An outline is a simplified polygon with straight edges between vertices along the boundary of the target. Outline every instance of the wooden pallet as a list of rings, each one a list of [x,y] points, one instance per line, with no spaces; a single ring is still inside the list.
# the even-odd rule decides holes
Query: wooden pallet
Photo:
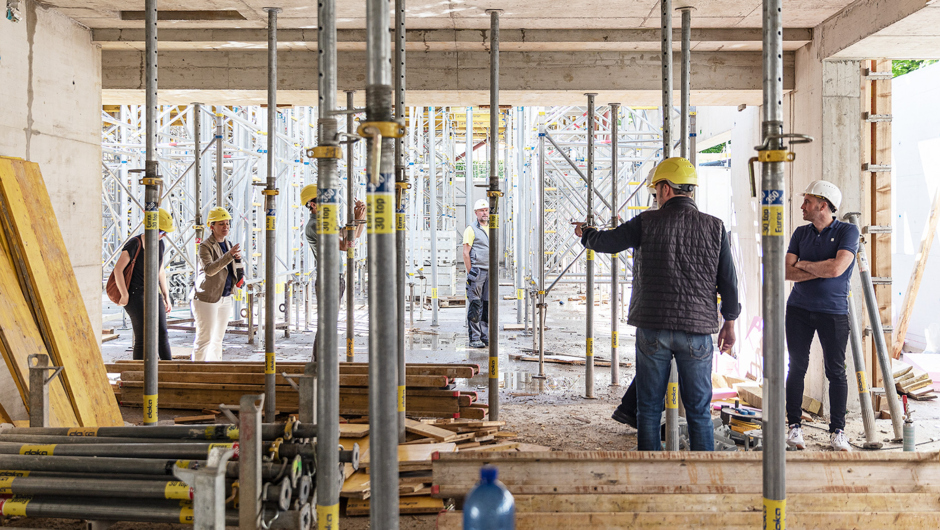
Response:
[[[466,298],[462,297],[443,297],[438,299],[439,308],[466,307]]]

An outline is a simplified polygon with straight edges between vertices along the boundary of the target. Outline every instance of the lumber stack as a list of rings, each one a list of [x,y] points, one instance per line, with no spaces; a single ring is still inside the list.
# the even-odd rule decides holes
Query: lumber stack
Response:
[[[63,367],[62,374],[49,384],[50,426],[123,426],[123,420],[109,384],[100,352],[98,334],[92,327],[38,164],[14,158],[0,157],[0,354],[4,362],[0,370],[0,385],[15,391],[8,395],[2,415],[7,420],[28,424],[29,382],[28,355],[33,354],[48,354],[51,365]]]
[[[242,394],[264,393],[264,362],[212,362],[160,361],[158,379],[159,396],[161,408],[197,410],[213,409],[222,403],[237,403]],[[487,405],[479,403],[477,392],[454,390],[455,379],[469,378],[479,373],[479,364],[409,364],[406,369],[406,413],[412,417],[484,420],[487,415]],[[369,377],[367,363],[340,363],[340,414],[348,416],[367,416],[368,412]],[[118,375],[113,385],[113,391],[122,406],[142,406],[144,374],[142,361],[123,360],[107,365],[107,372]],[[298,395],[283,374],[302,374],[306,363],[300,362],[279,362],[276,380],[276,398],[278,410],[287,414],[298,410]]]
[[[538,452],[551,451],[548,447],[516,442],[516,434],[500,430],[506,425],[501,421],[482,421],[463,419],[429,419],[418,421],[408,419],[406,423],[407,441],[398,447],[400,514],[432,514],[441,512],[445,507],[444,499],[432,497],[432,470],[434,454],[442,453],[473,452],[479,453],[504,452]],[[340,494],[345,501],[345,513],[348,517],[369,515],[371,493],[369,475],[370,464],[368,436],[353,438],[341,429],[341,445],[348,448],[354,442],[358,442],[361,450],[360,470],[353,472],[351,466],[347,466],[346,479]]]
[[[892,372],[898,394],[904,394],[915,400],[923,401],[936,399],[936,395],[933,388],[933,381],[929,373],[923,370],[897,360],[892,360]]]
[[[715,453],[675,452],[568,452],[472,454],[474,453],[440,453],[434,456],[432,496],[442,499],[463,499],[478,480],[480,467],[486,462],[499,468],[499,478],[515,497],[517,530],[547,530],[583,527],[618,529],[691,527],[703,529],[748,529],[761,527],[763,520],[761,454],[748,452]],[[786,521],[792,528],[935,529],[940,522],[940,461],[938,453],[858,453],[812,452],[787,454],[787,486]],[[438,518],[438,529],[453,530],[462,528],[462,512],[447,511]]]

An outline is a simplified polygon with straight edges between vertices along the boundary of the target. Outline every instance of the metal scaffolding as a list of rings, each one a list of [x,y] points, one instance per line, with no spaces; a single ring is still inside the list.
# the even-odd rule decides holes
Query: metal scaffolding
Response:
[[[173,215],[178,230],[165,236],[167,275],[171,298],[175,306],[185,306],[195,273],[200,227],[197,214],[204,220],[210,208],[221,205],[233,213],[233,234],[244,250],[246,286],[234,292],[235,312],[251,324],[248,342],[252,343],[263,322],[262,302],[265,265],[263,258],[265,217],[263,188],[267,155],[266,108],[192,105],[162,106],[159,111],[156,152],[163,186],[160,191],[161,205]],[[316,141],[317,107],[280,108],[277,114],[274,150],[274,166],[279,193],[276,197],[278,235],[275,258],[279,328],[309,329],[309,304],[313,290],[312,261],[303,232],[308,214],[298,201],[301,187],[317,180],[316,164],[305,158],[304,150]],[[144,166],[144,105],[104,106],[102,113],[103,238],[102,257],[105,274],[111,270],[127,240],[139,234],[143,223],[142,186],[129,170]],[[360,167],[353,174],[355,195],[364,197],[364,181]],[[364,245],[357,249],[354,277],[363,266],[368,254]],[[196,136],[200,144],[201,172],[194,172]],[[338,160],[342,182],[349,178],[345,160]],[[352,144],[358,158],[364,157],[364,145]],[[340,194],[344,211],[348,193]]]

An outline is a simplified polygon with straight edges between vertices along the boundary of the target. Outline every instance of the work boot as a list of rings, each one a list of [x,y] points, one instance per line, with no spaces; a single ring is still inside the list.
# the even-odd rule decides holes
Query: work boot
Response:
[[[612,414],[611,418],[618,422],[632,427],[635,429],[637,428],[637,419],[635,414],[631,414],[625,411],[618,407]]]
[[[802,430],[800,425],[791,425],[788,436],[786,442],[787,445],[801,450],[805,449],[805,442],[804,442]]]
[[[469,345],[472,348],[484,348],[485,346],[483,342],[478,340],[474,341],[471,341]]]
[[[839,429],[832,433],[831,434],[831,446],[833,450],[838,451],[850,451],[852,450],[848,439],[843,430]]]

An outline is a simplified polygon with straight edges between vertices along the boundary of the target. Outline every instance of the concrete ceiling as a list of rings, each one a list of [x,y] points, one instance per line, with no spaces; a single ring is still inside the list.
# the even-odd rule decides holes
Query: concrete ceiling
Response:
[[[618,2],[603,0],[467,0],[414,0],[406,3],[406,14],[409,28],[428,29],[482,29],[490,27],[486,9],[502,9],[501,27],[507,29],[569,29],[656,28],[660,26],[659,2],[655,0],[625,0]],[[282,7],[278,25],[283,28],[315,28],[317,4],[310,0],[161,0],[157,8],[162,11],[234,11],[245,20],[163,21],[159,27],[174,28],[264,28],[267,16],[263,8],[269,6]],[[761,28],[761,0],[683,0],[674,2],[674,7],[689,5],[695,7],[693,26],[697,28]],[[142,21],[122,20],[121,11],[143,11],[143,0],[51,0],[44,2],[90,28],[142,28]],[[812,28],[850,4],[852,0],[783,0],[784,23],[787,28]],[[337,27],[341,29],[365,29],[365,0],[337,0]],[[680,21],[677,13],[673,22],[678,28]]]
[[[656,104],[659,87],[660,1],[647,0],[406,0],[407,34],[406,84],[411,104],[463,105],[487,103],[489,20],[486,9],[501,9],[501,101],[510,104],[581,102],[583,92],[599,92],[627,104]],[[278,18],[279,63],[292,66],[279,72],[280,102],[300,104],[315,100],[317,47],[316,2],[309,0],[160,0],[160,95],[165,101],[184,102],[193,99],[247,104],[263,102],[267,5],[283,8]],[[794,51],[813,42],[819,59],[837,58],[917,57],[940,53],[940,8],[926,9],[935,0],[783,0],[785,66],[784,83],[786,91],[794,87]],[[673,7],[692,6],[692,104],[761,104],[761,40],[762,0],[673,0]],[[122,102],[142,98],[143,0],[47,0],[47,4],[92,29],[94,41],[102,47],[102,81],[104,102]],[[361,90],[365,82],[365,0],[337,0],[339,90]],[[679,11],[674,11],[673,27],[681,26]],[[678,28],[673,50],[680,51]],[[388,0],[390,15],[395,2]]]

